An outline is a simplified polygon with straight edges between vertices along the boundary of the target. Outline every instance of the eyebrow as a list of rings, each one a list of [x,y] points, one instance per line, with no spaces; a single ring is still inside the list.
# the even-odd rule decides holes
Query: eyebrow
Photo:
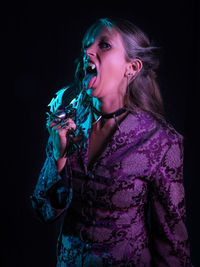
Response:
[[[111,37],[106,35],[103,35],[98,37],[100,43],[101,42],[103,41],[111,43],[112,45],[113,41]]]
[[[101,35],[103,36],[100,36],[94,39],[92,38],[90,38],[90,41],[92,39],[92,41],[88,42],[85,44],[84,44],[83,48],[86,49],[91,46],[94,42],[95,39],[99,39],[101,42],[102,40],[109,41],[107,40],[111,41],[109,36],[105,35]]]
[[[104,36],[100,36],[99,39],[104,40],[110,40],[110,37],[106,35],[102,35]]]

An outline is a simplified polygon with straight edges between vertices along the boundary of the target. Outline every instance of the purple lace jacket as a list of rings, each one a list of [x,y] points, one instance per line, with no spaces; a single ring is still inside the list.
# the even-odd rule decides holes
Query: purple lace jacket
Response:
[[[33,206],[42,220],[48,223],[64,213],[64,219],[60,236],[58,240],[57,253],[57,266],[106,266],[167,267],[192,266],[190,259],[190,251],[187,231],[185,223],[186,217],[183,172],[183,137],[163,120],[159,122],[144,112],[138,111],[134,113],[129,113],[121,123],[119,128],[110,139],[107,146],[91,169],[87,168],[88,151],[89,139],[85,146],[80,146],[68,160],[64,171],[59,175],[56,168],[52,152],[52,144],[50,138],[47,147],[47,157],[39,177],[32,199]]]

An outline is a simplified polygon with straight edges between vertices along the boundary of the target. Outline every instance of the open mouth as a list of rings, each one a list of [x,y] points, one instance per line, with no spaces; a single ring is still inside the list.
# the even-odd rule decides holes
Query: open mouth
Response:
[[[97,78],[97,76],[98,74],[96,65],[91,61],[89,61],[87,65],[86,67],[85,65],[85,72],[86,74],[84,78],[84,88],[87,89],[91,89],[94,84]]]
[[[96,66],[93,62],[89,62],[86,68],[86,75],[89,74],[96,75],[97,77],[97,70]]]

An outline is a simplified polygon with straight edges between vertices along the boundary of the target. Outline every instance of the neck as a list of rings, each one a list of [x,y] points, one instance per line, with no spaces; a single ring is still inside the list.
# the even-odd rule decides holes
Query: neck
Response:
[[[118,98],[114,99],[110,99],[106,98],[108,99],[100,99],[101,104],[100,107],[100,111],[103,113],[110,113],[114,112],[119,109],[123,107],[124,106],[124,102],[123,99]]]
[[[93,123],[93,125],[96,124],[96,130],[100,129],[100,124],[103,127],[101,118],[102,119],[104,119],[104,127],[105,125],[105,124],[110,127],[111,126],[113,126],[113,120],[111,119],[114,119],[114,121],[118,128],[119,130],[119,125],[118,121],[122,119],[126,113],[127,111],[126,107],[124,105],[122,108],[118,109],[113,112],[109,113],[103,113],[100,111],[99,111],[93,107],[93,112],[100,117]],[[105,122],[106,119],[106,124]]]
[[[124,111],[116,116],[105,116],[107,117],[103,119],[102,115],[105,114],[110,114],[115,112],[118,111],[124,107],[125,105],[125,98],[120,94],[116,94],[115,96],[111,95],[106,95],[106,97],[98,98],[100,102],[100,113],[102,113],[103,114],[98,114],[98,111],[95,113],[100,116],[98,117],[101,119],[99,120],[93,124],[93,129],[97,130],[105,128],[111,128],[118,124],[118,120],[119,121],[124,117],[126,112],[124,112]],[[102,123],[103,121],[103,125]]]

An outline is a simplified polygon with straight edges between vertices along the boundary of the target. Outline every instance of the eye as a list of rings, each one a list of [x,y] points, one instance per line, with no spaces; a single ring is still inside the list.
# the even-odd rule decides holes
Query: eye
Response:
[[[111,46],[108,42],[104,41],[101,41],[99,44],[100,49],[107,50],[108,50],[112,47]]]

